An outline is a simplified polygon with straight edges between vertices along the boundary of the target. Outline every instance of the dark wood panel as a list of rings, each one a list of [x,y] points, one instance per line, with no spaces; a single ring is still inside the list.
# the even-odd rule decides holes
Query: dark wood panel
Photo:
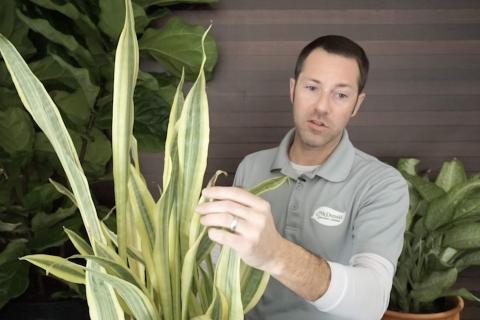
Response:
[[[416,112],[414,116],[409,112],[386,112],[376,111],[374,112],[360,112],[351,122],[350,126],[404,126],[408,127],[413,126],[480,126],[480,111],[460,112],[437,112],[433,113],[427,112]],[[290,112],[263,112],[223,113],[217,112],[210,115],[212,127],[262,127],[266,128],[275,127],[289,127],[292,123]]]
[[[439,69],[465,67],[474,68],[480,68],[480,55],[476,54],[463,54],[455,55],[454,58],[450,55],[435,55],[433,59],[431,55],[424,54],[422,55],[380,55],[370,56],[371,67],[373,72],[378,69],[385,69],[389,70],[410,68],[413,69]],[[251,55],[247,56],[239,55],[227,55],[220,58],[219,72],[226,72],[233,74],[239,71],[293,71],[297,56],[295,55],[273,55],[269,56],[263,55]]]
[[[432,142],[428,143],[416,142],[404,142],[400,144],[388,142],[360,142],[356,144],[359,149],[376,156],[381,157],[428,157],[443,157],[447,159],[454,157],[480,157],[480,149],[477,142],[466,141],[461,144],[454,142]],[[274,147],[278,143],[239,143],[217,144],[215,143],[210,145],[210,158],[240,158],[247,154],[260,150]]]
[[[480,95],[480,81],[462,81],[436,80],[424,81],[418,80],[406,81],[380,80],[374,79],[368,83],[365,90],[370,93],[374,94],[393,95],[414,95],[423,94],[430,95],[443,94],[456,95]],[[250,94],[260,96],[282,95],[289,91],[289,84],[287,80],[262,82],[254,82],[247,80],[239,79],[235,82],[231,82],[219,83],[214,86],[210,86],[210,91],[214,94],[218,92],[224,92],[246,91]]]
[[[379,80],[399,81],[437,81],[441,80],[456,81],[480,81],[480,66],[476,67],[472,65],[464,64],[460,66],[451,67],[445,66],[441,68],[379,68],[379,67],[371,69],[368,76],[370,82]],[[215,76],[223,79],[224,81],[242,84],[250,82],[256,82],[268,84],[273,81],[286,83],[288,84],[289,78],[293,77],[293,65],[291,70],[246,70],[242,67],[233,69],[223,67],[217,69]],[[394,59],[401,59],[398,56]]]
[[[346,24],[317,24],[313,26],[308,24],[300,25],[249,25],[224,25],[218,28],[213,29],[212,34],[221,40],[226,39],[230,41],[262,41],[266,40],[273,41],[282,41],[301,40],[310,41],[322,34],[342,34],[359,41],[366,40],[474,40],[480,38],[480,30],[471,24],[423,24],[401,25],[388,25],[376,24],[362,25],[354,24],[350,25]]]
[[[442,40],[430,41],[390,40],[366,40],[358,42],[365,50],[370,55],[401,55],[424,54],[434,55],[441,54],[480,54],[480,41],[476,40],[458,40],[446,41]],[[279,55],[296,56],[299,52],[309,41],[297,41],[293,40],[289,41],[230,41],[226,39],[216,43],[224,55]]]
[[[298,0],[294,1],[290,0],[240,0],[222,0],[210,6],[218,9],[297,9],[314,9],[318,8],[331,9],[402,9],[416,8],[418,9],[427,8],[449,8],[453,9],[460,8],[480,8],[480,3],[476,0],[404,0],[400,1],[396,0],[364,0],[360,1],[346,0],[338,0],[334,1],[326,0]]]
[[[362,107],[362,111],[402,111],[415,112],[430,111],[434,112],[443,111],[476,111],[480,110],[479,95],[425,95],[421,94],[415,95],[378,95],[368,92],[367,97]],[[283,95],[269,96],[254,96],[250,95],[246,92],[230,92],[226,93],[218,93],[209,95],[210,108],[212,113],[223,112],[227,111],[232,112],[256,112],[279,111],[289,111],[291,108],[288,92]]]
[[[395,142],[400,143],[413,141],[426,143],[438,141],[462,142],[469,141],[473,142],[478,141],[478,128],[474,126],[454,128],[450,126],[409,127],[407,131],[403,126],[385,126],[381,127],[375,126],[351,126],[348,130],[350,139],[355,142],[369,142],[373,141],[384,142]],[[290,127],[274,127],[267,129],[260,127],[247,128],[241,127],[223,127],[217,128],[213,127],[211,131],[211,143],[229,143],[232,141],[239,143],[278,143],[283,137]]]
[[[182,16],[192,23],[205,25],[212,21],[217,28],[222,28],[226,25],[295,25],[340,24],[344,25],[353,24],[393,24],[397,25],[408,24],[423,24],[427,22],[430,24],[454,24],[459,23],[463,24],[476,23],[480,23],[480,9],[459,9],[455,10],[449,9],[421,9],[399,10],[386,9],[372,10],[364,10],[352,9],[348,10],[334,9],[293,9],[289,10],[267,9],[257,9],[255,10],[211,10],[188,12],[183,13]]]

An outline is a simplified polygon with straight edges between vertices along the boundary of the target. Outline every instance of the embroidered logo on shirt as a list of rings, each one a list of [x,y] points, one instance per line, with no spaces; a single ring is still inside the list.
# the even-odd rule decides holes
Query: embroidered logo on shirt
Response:
[[[318,208],[314,211],[314,212],[311,218],[317,222],[323,225],[328,226],[336,226],[340,225],[343,221],[345,217],[345,212],[340,212],[334,209],[327,207],[323,206]]]

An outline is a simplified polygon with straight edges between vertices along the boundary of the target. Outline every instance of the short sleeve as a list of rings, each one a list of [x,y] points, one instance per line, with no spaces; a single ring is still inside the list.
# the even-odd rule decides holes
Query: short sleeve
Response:
[[[361,201],[361,205],[353,225],[353,244],[354,242],[353,254],[366,253],[374,253],[386,258],[395,266],[402,249],[406,224],[406,220],[409,204],[408,186],[406,182],[400,174],[395,169],[391,168],[386,174],[380,174],[375,178],[376,182],[371,184],[365,195]]]
[[[245,161],[246,163],[245,159],[243,159],[238,166],[234,177],[233,186],[238,187],[244,188],[245,186]]]

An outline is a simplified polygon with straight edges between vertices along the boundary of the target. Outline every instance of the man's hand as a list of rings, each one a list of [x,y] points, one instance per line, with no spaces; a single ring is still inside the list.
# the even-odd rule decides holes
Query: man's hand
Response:
[[[276,259],[279,254],[279,249],[283,239],[276,229],[271,211],[270,204],[261,198],[252,194],[245,190],[234,187],[211,187],[203,190],[202,192],[205,197],[218,201],[207,202],[200,205],[196,208],[196,212],[202,215],[200,222],[209,228],[208,233],[210,239],[220,244],[228,246],[237,252],[244,262],[251,266],[271,273],[275,273]],[[234,226],[234,231],[229,230]],[[237,219],[237,223],[233,222]]]

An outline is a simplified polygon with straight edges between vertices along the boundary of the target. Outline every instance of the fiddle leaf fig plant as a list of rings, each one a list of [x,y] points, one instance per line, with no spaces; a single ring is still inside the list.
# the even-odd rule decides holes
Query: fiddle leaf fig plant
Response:
[[[162,193],[159,199],[153,198],[140,171],[137,143],[133,133],[134,114],[134,91],[138,73],[138,46],[134,25],[134,11],[131,0],[125,0],[125,21],[116,50],[112,122],[113,168],[117,222],[116,233],[107,227],[99,218],[93,203],[88,183],[72,139],[53,100],[6,37],[0,36],[0,50],[23,104],[52,145],[67,176],[71,191],[53,181],[53,186],[60,192],[68,195],[79,209],[87,234],[87,240],[71,229],[65,231],[79,254],[66,258],[42,254],[28,255],[22,259],[42,268],[50,274],[69,282],[85,285],[91,319],[123,319],[132,317],[136,319],[240,319],[258,302],[268,282],[268,274],[243,264],[235,252],[223,247],[218,262],[213,266],[211,251],[214,245],[210,240],[194,209],[199,202],[210,201],[200,196],[207,161],[209,133],[208,105],[204,69],[207,59],[205,52],[205,40],[209,29],[203,34],[201,44],[202,60],[198,76],[187,96],[183,96],[183,73],[173,100],[167,132]],[[251,193],[258,194],[274,189],[284,183],[288,178],[280,177],[263,182],[252,189]],[[217,172],[208,184],[213,185],[221,172]]]
[[[112,104],[114,97],[114,64],[117,41],[124,25],[125,7],[122,0],[3,0],[0,12],[0,33],[11,42],[25,59],[30,69],[42,83],[60,112],[89,183],[96,191],[112,180]],[[4,61],[0,59],[0,287],[5,289],[0,291],[0,309],[10,300],[23,294],[30,283],[28,263],[16,259],[25,254],[57,250],[68,240],[63,227],[81,233],[82,220],[77,208],[50,183],[50,179],[66,184],[67,177],[47,135],[39,129],[30,115],[23,107]],[[145,61],[155,59],[158,70],[148,69],[149,64],[139,69],[133,100],[136,106],[133,117],[133,129],[140,151],[155,152],[164,150],[170,107],[181,75],[179,71],[185,64],[187,80],[194,80],[200,69],[202,58],[201,41],[206,28],[193,25],[172,14],[171,6],[182,1],[139,1],[132,1],[136,35],[144,41],[146,47],[139,50]],[[211,77],[217,60],[217,49],[213,36],[207,35],[204,42],[207,61],[205,68],[207,79]],[[35,272],[28,297],[43,300],[49,298],[33,296],[39,292],[52,293],[44,286],[43,276]],[[93,200],[100,218],[105,217],[111,206],[110,199],[101,199],[97,192]],[[212,3],[212,0],[198,0],[193,3]],[[10,270],[15,270],[16,276],[12,276]]]
[[[418,175],[416,168],[420,161],[416,159],[401,159],[398,164],[398,168],[409,183],[410,199],[410,206],[407,218],[407,225],[403,250],[399,259],[391,293],[390,309],[404,312],[423,313],[430,313],[444,311],[444,298],[450,296],[460,296],[467,299],[480,302],[480,299],[464,288],[454,288],[459,273],[469,267],[480,265],[480,176],[468,176],[462,163],[456,159],[444,163],[436,179],[432,181],[427,175]]]

